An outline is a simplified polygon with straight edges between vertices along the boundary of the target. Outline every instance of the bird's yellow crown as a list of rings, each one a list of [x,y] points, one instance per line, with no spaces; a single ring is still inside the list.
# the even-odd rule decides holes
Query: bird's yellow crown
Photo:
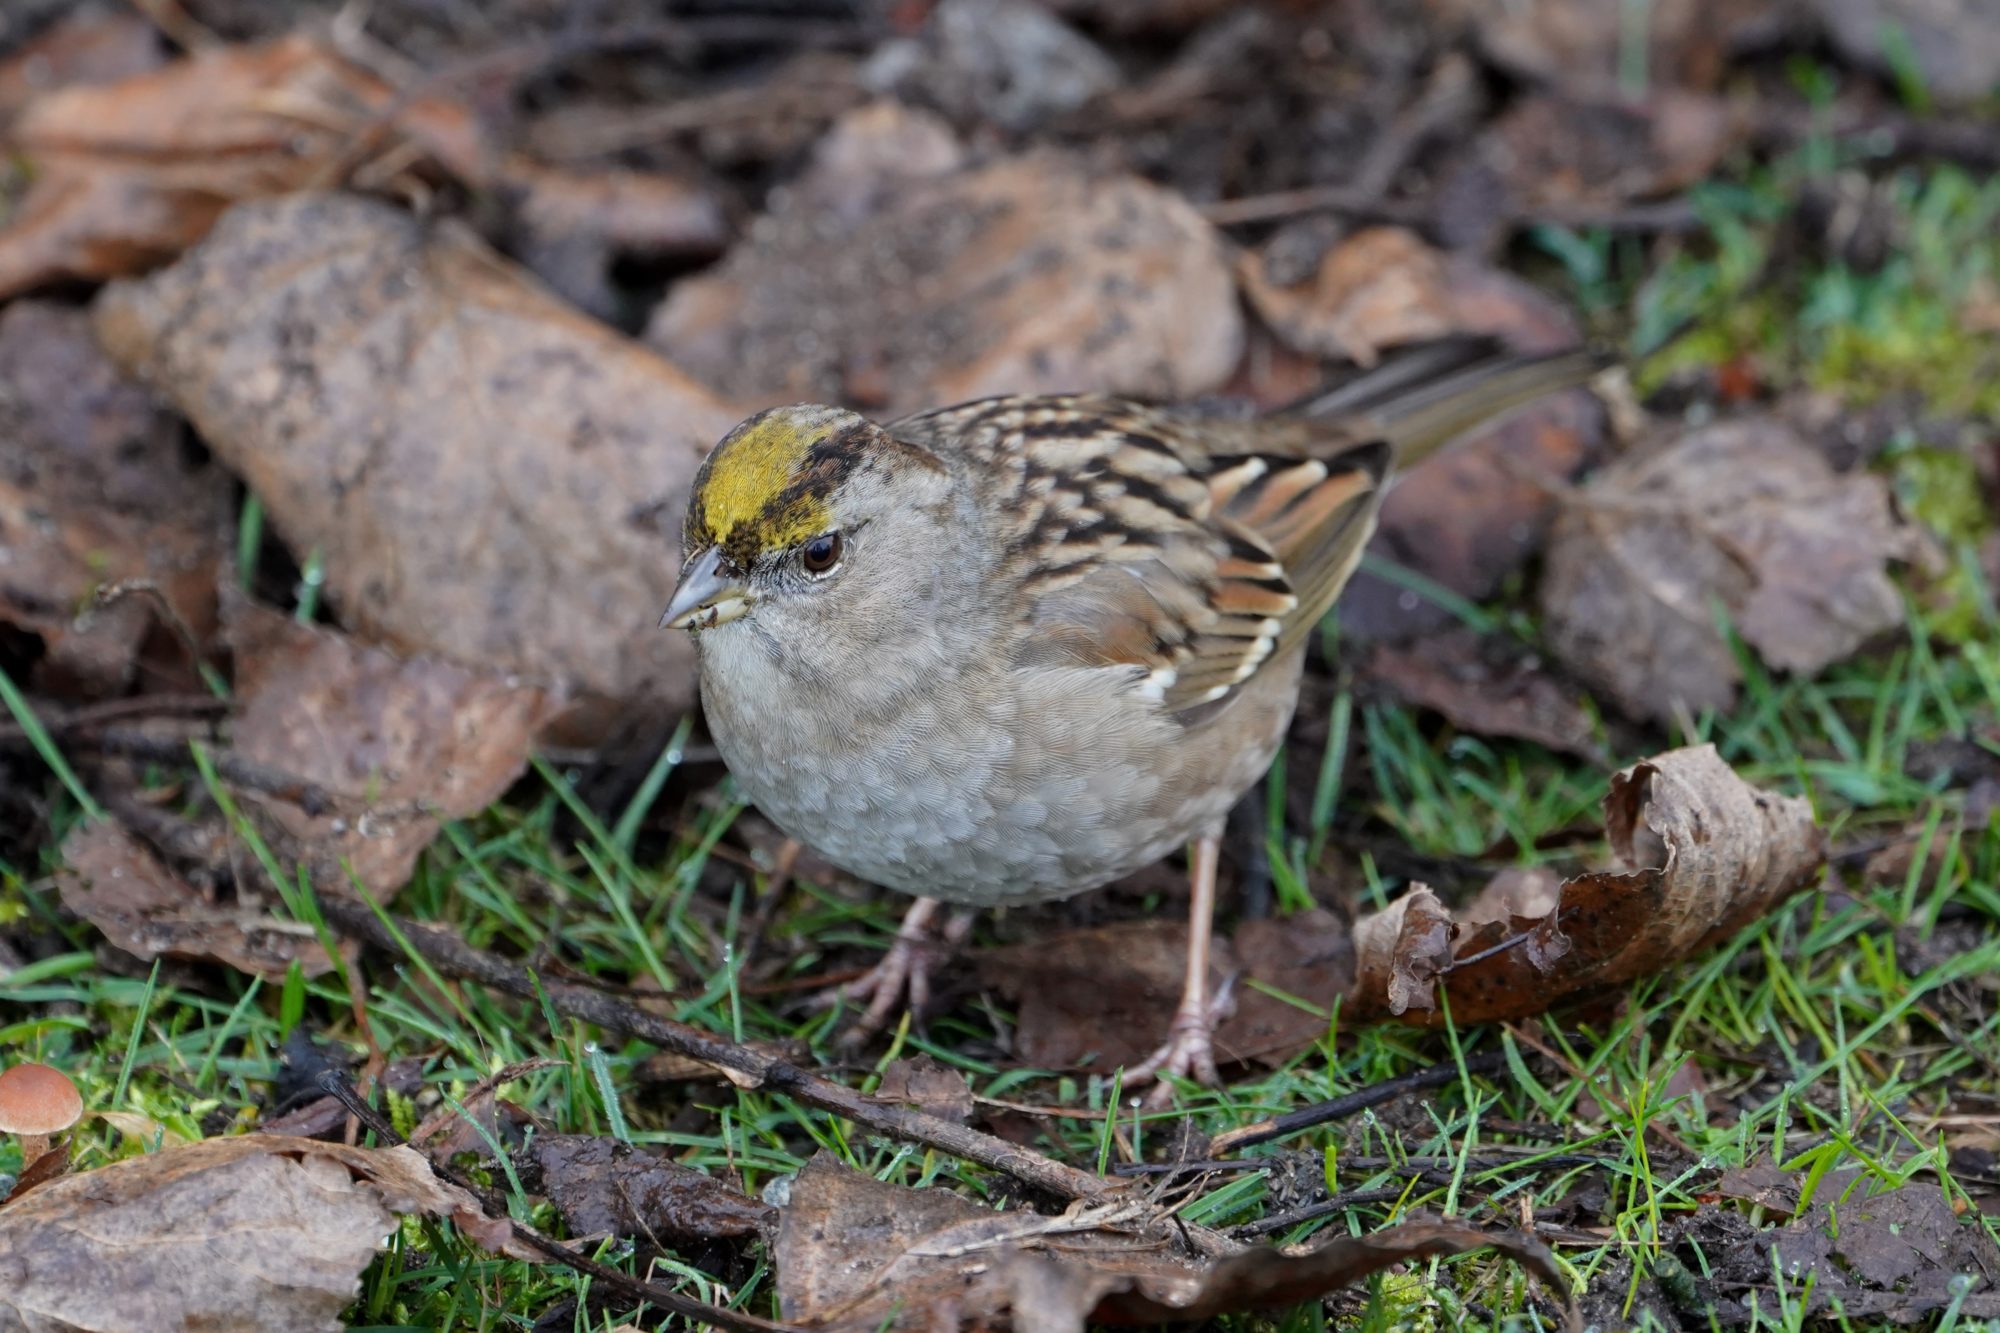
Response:
[[[823,532],[829,523],[828,494],[842,471],[834,451],[826,448],[852,414],[821,406],[801,405],[768,410],[740,424],[715,447],[695,478],[686,539],[690,550],[715,545],[739,557],[795,544]]]

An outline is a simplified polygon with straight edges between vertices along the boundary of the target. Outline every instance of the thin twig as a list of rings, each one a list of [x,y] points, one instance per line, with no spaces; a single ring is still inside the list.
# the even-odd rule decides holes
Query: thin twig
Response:
[[[1395,1201],[1407,1193],[1405,1188],[1397,1187],[1347,1192],[1333,1195],[1322,1201],[1285,1212],[1271,1215],[1236,1228],[1232,1234],[1241,1240],[1264,1236],[1356,1206]]]
[[[1415,1091],[1447,1085],[1461,1077],[1459,1064],[1446,1062],[1392,1078],[1342,1096],[1217,1135],[1210,1145],[1214,1154],[1268,1142],[1336,1119],[1340,1119]],[[1466,1057],[1463,1070],[1468,1074],[1492,1074],[1506,1068],[1505,1053],[1494,1051]]]
[[[714,1067],[738,1085],[775,1092],[895,1138],[921,1144],[1005,1173],[1061,1198],[1102,1201],[1122,1188],[1118,1183],[1078,1169],[992,1136],[914,1109],[883,1103],[773,1056],[647,1012],[612,996],[578,985],[537,978],[525,968],[473,947],[442,928],[399,918],[386,925],[370,907],[344,893],[322,892],[319,902],[324,918],[342,934],[399,954],[405,948],[399,937],[441,972],[529,1000],[544,994],[557,1013],[646,1041],[655,1046]]]

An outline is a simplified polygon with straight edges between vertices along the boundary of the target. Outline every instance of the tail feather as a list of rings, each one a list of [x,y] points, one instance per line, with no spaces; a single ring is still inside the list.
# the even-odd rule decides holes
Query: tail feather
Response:
[[[1592,351],[1576,350],[1546,354],[1521,354],[1507,351],[1495,338],[1462,336],[1413,345],[1391,354],[1381,364],[1294,404],[1286,414],[1314,419],[1339,417],[1348,435],[1361,440],[1373,435],[1393,444],[1397,470],[1409,468],[1469,430],[1497,419],[1544,395],[1588,382],[1608,364],[1608,359]]]

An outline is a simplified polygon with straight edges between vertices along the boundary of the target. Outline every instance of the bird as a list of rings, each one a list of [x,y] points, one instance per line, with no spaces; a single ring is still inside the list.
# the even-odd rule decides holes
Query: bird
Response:
[[[1224,816],[1266,774],[1293,717],[1309,642],[1360,561],[1394,471],[1541,395],[1586,382],[1603,363],[1590,351],[1515,354],[1491,338],[1462,335],[1402,347],[1287,409],[1259,416],[1091,393],[999,395],[879,422],[839,406],[800,403],[757,412],[721,438],[696,472],[683,525],[680,577],[660,624],[694,635],[704,721],[739,789],[779,828],[846,873],[917,899],[871,983],[877,1012],[923,970],[913,955],[940,903],[980,909],[1059,899],[1098,888],[1187,847],[1191,878],[1189,950],[1181,997],[1158,1050],[1124,1075],[1128,1086],[1175,1076],[1218,1084],[1208,960]]]

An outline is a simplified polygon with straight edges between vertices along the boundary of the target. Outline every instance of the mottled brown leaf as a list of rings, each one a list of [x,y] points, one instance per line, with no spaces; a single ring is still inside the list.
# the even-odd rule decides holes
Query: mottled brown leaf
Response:
[[[537,1136],[530,1146],[542,1175],[541,1191],[561,1212],[572,1236],[612,1236],[672,1242],[704,1239],[757,1237],[775,1229],[778,1211],[747,1196],[724,1181],[662,1157],[656,1150],[640,1148],[606,1137],[554,1134]]]
[[[940,0],[915,35],[882,44],[864,67],[863,78],[870,87],[940,109],[960,121],[985,120],[1010,131],[1025,132],[1082,107],[1120,84],[1120,70],[1108,55],[1052,14],[1047,6],[1027,0]]]
[[[1529,1239],[1454,1223],[1418,1220],[1366,1237],[1335,1236],[1291,1251],[1243,1246],[1169,1220],[1168,1211],[1138,1198],[1071,1212],[1059,1218],[988,1210],[940,1189],[911,1190],[855,1172],[822,1153],[810,1161],[793,1184],[781,1221],[776,1253],[780,1307],[785,1319],[823,1330],[942,1327],[1063,1333],[1093,1324],[1151,1324],[1211,1319],[1222,1315],[1300,1305],[1398,1262],[1490,1246],[1518,1261],[1560,1292],[1567,1285],[1546,1249]]]
[[[182,404],[217,452],[251,484],[294,549],[324,552],[331,601],[354,632],[403,652],[437,655],[478,669],[574,683],[602,709],[572,723],[578,731],[644,724],[685,708],[693,698],[692,653],[685,638],[655,628],[677,577],[680,520],[694,467],[738,414],[637,345],[561,305],[455,225],[427,226],[383,205],[344,196],[303,196],[242,206],[201,246],[169,270],[104,294],[98,326],[108,348]]]
[[[1809,1316],[1836,1308],[1875,1327],[1919,1324],[1949,1306],[1987,1318],[2000,1309],[2000,1249],[1975,1218],[1960,1218],[1951,1199],[1935,1180],[1920,1175],[1895,1186],[1859,1169],[1840,1168],[1815,1177],[1765,1163],[1725,1171],[1714,1192],[1790,1222],[1772,1228],[1738,1220],[1739,1241],[1708,1246],[1717,1259],[1707,1276],[1717,1314],[1725,1326],[1747,1323],[1752,1301],[1770,1309],[1769,1285],[1774,1270],[1796,1280],[1811,1276],[1811,1285],[1799,1284],[1796,1307]]]
[[[132,681],[146,637],[166,619],[164,646],[183,681],[194,682],[179,635],[184,631],[204,646],[216,623],[214,581],[225,556],[230,487],[220,469],[190,460],[181,449],[178,422],[157,395],[119,370],[98,346],[85,311],[23,300],[0,311],[0,621],[41,637],[47,651],[35,683],[52,693],[80,698],[121,694]],[[121,587],[135,592],[107,606],[94,605],[94,594]],[[172,679],[156,673],[155,686]]]
[[[165,58],[157,27],[137,12],[86,10],[64,17],[32,39],[14,48],[0,64],[0,126],[4,126],[19,109],[36,97],[61,87],[111,82],[158,68]]]
[[[234,752],[245,760],[316,785],[335,797],[334,811],[312,811],[268,793],[246,792],[243,799],[266,818],[292,858],[306,861],[338,880],[345,864],[364,888],[381,897],[405,884],[417,857],[438,833],[442,820],[468,817],[493,801],[524,771],[532,738],[559,707],[559,699],[543,688],[429,658],[402,658],[325,628],[303,625],[277,612],[245,603],[230,606],[228,636],[234,656],[237,711],[231,730]]]
[[[1871,637],[1901,623],[1902,602],[1884,567],[1910,545],[1880,477],[1838,473],[1786,426],[1767,419],[1748,419],[1695,430],[1667,446],[1615,465],[1565,499],[1553,533],[1540,595],[1551,649],[1581,678],[1633,717],[1669,722],[1683,711],[1728,707],[1735,697],[1739,669],[1716,621],[1720,605],[1748,645],[1772,668],[1812,673],[1848,656]]]
[[[475,1205],[468,1195],[436,1179],[420,1155],[406,1148],[371,1149],[293,1138],[252,1135],[204,1141],[122,1161],[45,1185],[0,1211],[0,1325],[30,1329],[81,1328],[336,1330],[341,1310],[359,1295],[359,1277],[404,1214],[443,1216]]]
[[[1393,1017],[1420,1024],[1444,1021],[1435,988],[1444,985],[1452,1020],[1461,1023],[1525,1017],[1558,1003],[1653,974],[1727,938],[1813,882],[1825,861],[1825,842],[1806,801],[1762,791],[1739,778],[1708,744],[1668,752],[1615,774],[1605,804],[1607,832],[1617,866],[1564,880],[1556,910],[1548,910],[1545,892],[1503,901],[1500,896],[1535,887],[1512,878],[1489,899],[1476,903],[1456,920],[1426,887],[1419,886],[1355,927],[1360,978],[1342,1013],[1357,1020]]]
[[[805,200],[779,203],[715,271],[677,285],[653,321],[647,337],[678,362],[727,394],[764,401],[849,399],[894,412],[994,393],[1097,389],[1171,398],[1198,396],[1225,381],[1242,349],[1242,325],[1221,243],[1186,202],[1136,178],[1091,172],[1070,159],[1042,152],[885,193],[882,208],[850,226]]]
[[[215,962],[274,980],[282,978],[295,961],[309,978],[330,970],[333,964],[308,923],[276,920],[263,910],[210,900],[174,873],[132,835],[113,823],[82,824],[64,840],[61,851],[65,868],[57,877],[63,905],[98,928],[115,946],[144,960],[160,957]]]
[[[1100,1071],[1137,1063],[1158,1044],[1177,1001],[1183,977],[1187,935],[1184,923],[1153,919],[1064,932],[982,955],[979,964],[981,981],[1017,1003],[1016,1055],[1031,1065],[1069,1069],[1087,1061]],[[1234,975],[1233,1006],[1215,1029],[1216,1055],[1221,1062],[1282,1061],[1325,1034],[1332,1003],[1351,986],[1354,962],[1346,924],[1329,913],[1313,910],[1274,920],[1244,922],[1233,938],[1217,938],[1210,951],[1210,992]],[[1295,998],[1295,1004],[1268,993],[1252,982]]]

